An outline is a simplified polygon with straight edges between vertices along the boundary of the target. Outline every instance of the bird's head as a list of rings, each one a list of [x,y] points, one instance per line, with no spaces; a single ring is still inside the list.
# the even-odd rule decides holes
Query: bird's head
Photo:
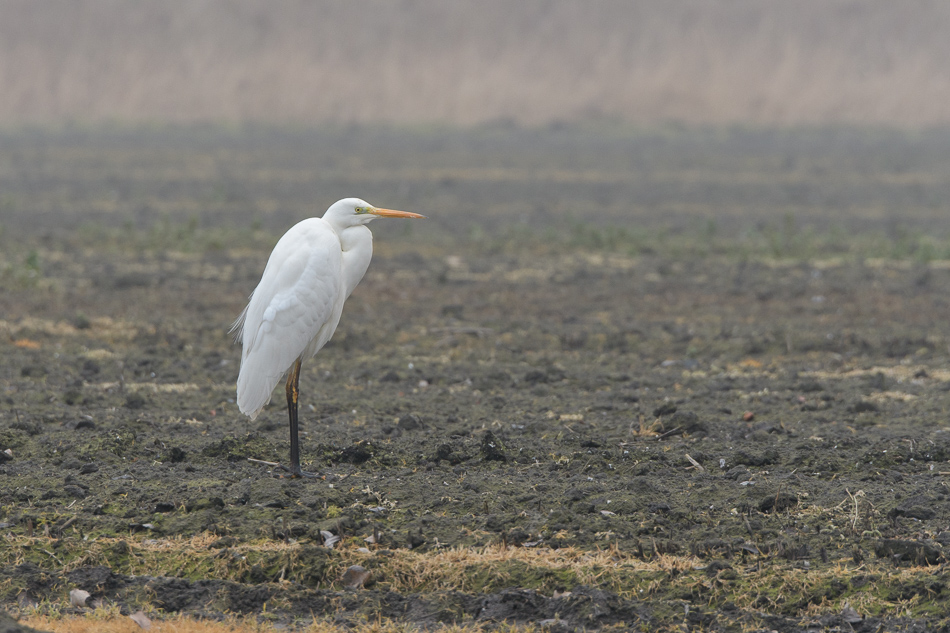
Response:
[[[334,203],[327,211],[323,217],[328,221],[344,227],[348,226],[363,225],[379,217],[414,218],[425,218],[420,214],[375,207],[362,199],[354,198],[347,198]]]

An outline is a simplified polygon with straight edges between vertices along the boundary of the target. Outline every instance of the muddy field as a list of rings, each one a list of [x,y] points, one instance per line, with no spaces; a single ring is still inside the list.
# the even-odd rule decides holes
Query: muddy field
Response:
[[[603,133],[598,131],[334,132],[176,130],[120,133],[99,130],[7,134],[0,145],[0,452],[0,607],[19,616],[76,614],[67,593],[77,587],[121,615],[143,609],[157,620],[179,613],[205,618],[250,614],[284,627],[389,621],[433,628],[449,624],[488,629],[510,624],[541,629],[930,631],[950,629],[950,366],[950,135],[848,131]],[[228,334],[282,229],[346,195],[429,215],[427,222],[376,221],[376,258],[348,304],[334,340],[303,368],[301,380],[302,461],[317,479],[285,480],[257,461],[286,461],[289,444],[282,390],[253,423],[233,403],[240,351]]]

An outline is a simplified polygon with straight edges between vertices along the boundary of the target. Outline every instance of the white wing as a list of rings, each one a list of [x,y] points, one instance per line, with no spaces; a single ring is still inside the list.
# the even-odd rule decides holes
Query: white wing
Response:
[[[253,419],[270,400],[273,389],[299,356],[308,357],[320,349],[329,339],[337,327],[345,298],[342,270],[342,253],[339,238],[326,222],[319,218],[312,218],[296,224],[280,239],[271,254],[259,284],[253,293],[248,305],[234,326],[243,345],[241,367],[237,385],[237,402],[241,411]]]

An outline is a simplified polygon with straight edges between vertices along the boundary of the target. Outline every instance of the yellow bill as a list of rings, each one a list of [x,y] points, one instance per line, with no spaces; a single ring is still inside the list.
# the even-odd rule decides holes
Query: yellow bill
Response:
[[[423,215],[411,212],[407,212],[389,209],[372,207],[367,211],[371,214],[382,217],[426,219]]]

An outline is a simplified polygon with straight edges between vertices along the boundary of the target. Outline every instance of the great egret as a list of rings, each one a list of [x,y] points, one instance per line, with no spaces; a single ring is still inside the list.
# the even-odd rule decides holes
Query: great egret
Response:
[[[298,223],[282,236],[269,257],[260,282],[251,295],[247,306],[230,329],[242,344],[242,359],[237,385],[237,403],[241,412],[254,419],[271,398],[273,389],[287,370],[286,393],[290,424],[290,468],[282,466],[293,478],[309,475],[300,469],[299,454],[297,403],[301,362],[311,357],[327,343],[337,328],[345,301],[365,274],[372,257],[372,234],[366,224],[378,217],[424,218],[420,214],[373,207],[362,199],[348,198],[334,203],[321,218],[309,218]]]

